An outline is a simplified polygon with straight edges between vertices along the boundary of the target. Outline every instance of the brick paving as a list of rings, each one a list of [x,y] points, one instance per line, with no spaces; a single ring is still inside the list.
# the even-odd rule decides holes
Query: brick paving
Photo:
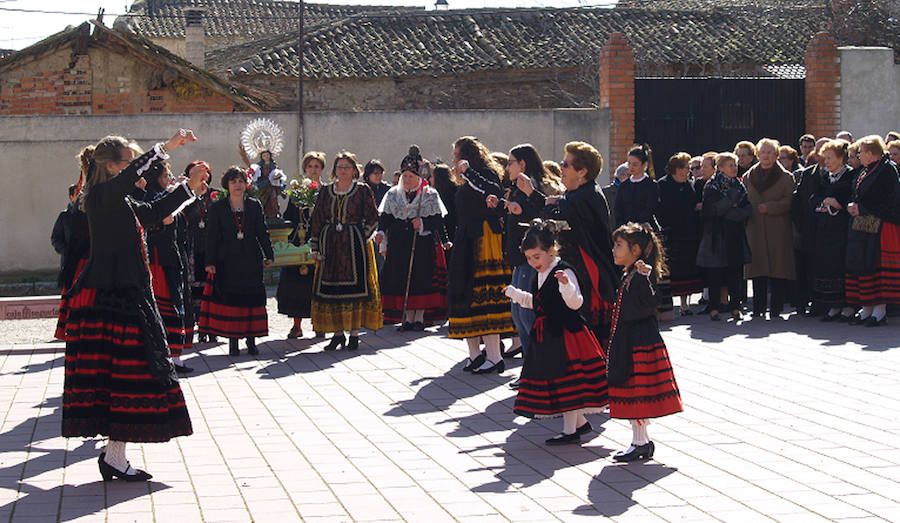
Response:
[[[63,439],[59,435],[64,346],[47,342],[55,322],[35,319],[0,324],[0,521],[155,521],[159,522],[228,521],[554,521],[586,520],[657,521],[723,520],[730,521],[900,520],[900,329],[895,325],[877,329],[830,324],[804,318],[713,323],[702,315],[670,322],[664,333],[685,403],[685,412],[655,421],[649,431],[657,446],[656,459],[642,464],[615,464],[609,457],[631,440],[628,423],[598,415],[590,418],[596,430],[581,447],[546,448],[542,441],[559,430],[560,420],[529,421],[511,414],[514,393],[505,386],[518,374],[519,358],[502,375],[472,376],[459,370],[466,353],[464,342],[448,340],[443,329],[421,334],[400,334],[391,329],[363,333],[359,352],[323,352],[324,340],[279,340],[290,325],[270,304],[271,337],[262,340],[260,357],[228,357],[226,344],[202,344],[185,359],[197,371],[181,381],[192,415],[195,435],[163,444],[129,445],[131,463],[155,474],[149,484],[101,483],[95,462],[101,439]]]

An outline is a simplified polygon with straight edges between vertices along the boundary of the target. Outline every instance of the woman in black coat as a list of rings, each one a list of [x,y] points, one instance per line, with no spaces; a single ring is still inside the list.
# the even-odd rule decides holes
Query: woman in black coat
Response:
[[[735,320],[740,319],[740,287],[743,281],[743,265],[751,261],[749,245],[747,241],[745,225],[752,211],[745,187],[737,176],[737,156],[731,153],[721,153],[716,158],[717,172],[704,186],[702,214],[702,233],[697,255],[697,265],[704,269],[706,283],[709,289],[710,320],[719,321],[719,312],[727,307]]]
[[[658,184],[660,196],[657,218],[663,233],[662,237],[669,265],[672,295],[681,297],[681,315],[690,315],[690,295],[702,291],[702,281],[696,263],[696,258],[699,242],[699,216],[697,205],[700,199],[688,179],[690,156],[684,152],[671,156],[666,168],[667,175],[660,179]]]
[[[125,455],[126,442],[160,442],[192,433],[191,422],[169,353],[163,324],[153,296],[142,229],[159,223],[195,194],[202,194],[206,189],[206,173],[200,173],[152,203],[138,202],[130,196],[141,174],[153,164],[168,158],[168,151],[195,140],[192,131],[181,130],[165,144],[159,143],[150,151],[133,160],[132,144],[123,138],[110,136],[82,151],[81,157],[86,167],[86,181],[83,205],[88,221],[92,254],[67,297],[70,309],[66,322],[66,354],[61,434],[65,437],[109,436],[109,442],[97,462],[104,480],[146,481],[151,475],[131,467]]]
[[[199,325],[200,332],[229,338],[229,355],[239,356],[238,339],[246,338],[249,355],[258,355],[255,338],[268,335],[268,322],[266,308],[266,293],[263,281],[263,267],[273,265],[274,254],[265,222],[262,206],[258,200],[246,197],[248,181],[246,172],[241,167],[232,166],[224,174],[221,181],[223,187],[227,187],[228,197],[218,200],[210,207],[207,227],[206,268],[209,277],[204,293]]]

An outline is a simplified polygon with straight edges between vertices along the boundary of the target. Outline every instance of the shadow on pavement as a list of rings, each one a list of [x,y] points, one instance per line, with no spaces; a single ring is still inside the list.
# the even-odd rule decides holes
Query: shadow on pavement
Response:
[[[677,471],[678,469],[653,462],[636,463],[608,465],[591,481],[588,491],[588,498],[592,505],[583,505],[573,510],[573,514],[594,509],[604,516],[609,517],[619,516],[625,513],[629,507],[639,504],[633,498],[634,492],[651,485],[657,481]]]

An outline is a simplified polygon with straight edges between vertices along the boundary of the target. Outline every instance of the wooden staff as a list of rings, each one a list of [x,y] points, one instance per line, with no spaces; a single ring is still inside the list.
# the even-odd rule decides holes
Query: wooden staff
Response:
[[[401,325],[404,323],[406,316],[411,278],[416,246],[416,242],[418,233],[414,225],[413,228],[411,252],[408,267],[408,272],[406,281],[405,290],[402,313],[401,316]],[[425,197],[420,193],[423,189],[422,183],[420,180],[419,193],[419,201],[417,207],[417,216],[421,221],[421,215],[420,217],[422,200]],[[423,223],[423,230],[424,228],[424,221]],[[404,198],[406,198],[404,193]]]

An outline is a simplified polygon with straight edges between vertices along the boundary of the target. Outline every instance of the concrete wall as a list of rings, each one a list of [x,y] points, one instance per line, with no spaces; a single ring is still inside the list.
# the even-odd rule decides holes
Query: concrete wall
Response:
[[[883,137],[889,130],[900,130],[900,64],[894,64],[894,52],[891,48],[871,47],[840,47],[841,85],[840,107],[841,115],[841,130],[848,130],[857,138],[871,134],[877,134]]]
[[[12,116],[0,116],[0,157],[7,168],[0,198],[0,274],[53,269],[58,265],[58,258],[49,243],[49,235],[58,212],[65,207],[67,186],[78,179],[78,164],[74,157],[82,148],[109,134],[122,135],[133,139],[146,148],[169,137],[177,127],[192,128],[201,141],[173,152],[171,163],[175,172],[194,159],[208,160],[218,176],[229,165],[241,163],[237,147],[240,131],[254,118],[250,115],[229,113],[207,114],[176,115]],[[362,163],[373,157],[381,158],[391,172],[397,168],[410,143],[418,143],[426,157],[449,159],[451,142],[461,135],[473,134],[480,137],[489,148],[504,152],[516,144],[529,141],[548,159],[560,160],[564,143],[573,140],[584,140],[592,143],[608,158],[608,112],[587,109],[560,109],[556,110],[335,113],[308,113],[304,121],[305,150],[323,150],[331,158],[343,148],[355,152]],[[298,173],[297,134],[297,116],[291,113],[266,113],[285,131],[286,149],[278,158],[280,165],[291,178]],[[608,165],[601,177],[608,180]]]

